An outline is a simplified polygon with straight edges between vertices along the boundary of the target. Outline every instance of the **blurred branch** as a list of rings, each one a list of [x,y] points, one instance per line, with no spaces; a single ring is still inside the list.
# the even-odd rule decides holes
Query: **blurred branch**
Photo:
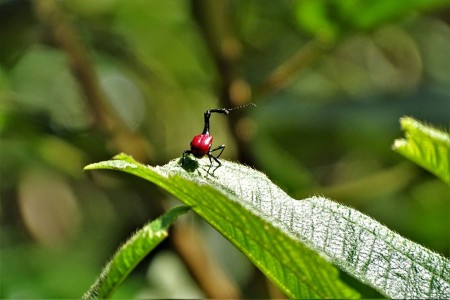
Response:
[[[195,20],[199,26],[199,30],[203,36],[212,55],[220,77],[219,92],[220,101],[226,106],[243,104],[249,101],[249,95],[245,98],[240,98],[232,94],[231,89],[234,81],[240,78],[239,73],[237,68],[237,64],[241,56],[241,44],[235,37],[231,31],[231,27],[229,23],[230,15],[229,2],[222,0],[214,1],[196,0],[192,0],[192,12]]]
[[[332,45],[316,40],[312,40],[303,47],[298,50],[295,54],[277,67],[272,72],[256,90],[255,94],[259,97],[266,94],[273,92],[285,86],[299,73],[316,62],[325,53],[331,49]]]
[[[192,0],[192,13],[207,44],[218,70],[219,80],[218,95],[223,106],[230,106],[241,105],[250,102],[252,98],[251,88],[245,79],[241,77],[239,62],[241,58],[241,52],[242,45],[233,33],[231,21],[233,19],[230,13],[230,2],[223,0],[212,1],[204,0]],[[333,44],[317,40],[314,40],[308,43],[290,58],[274,70],[254,93],[253,99],[257,99],[262,96],[283,87],[297,74],[313,64],[325,53],[333,48]],[[237,146],[239,161],[248,165],[255,166],[249,135],[239,134],[241,128],[250,125],[239,121],[243,113],[238,111],[229,116],[229,125]],[[244,128],[246,132],[251,132],[251,128]]]
[[[104,95],[100,89],[95,72],[89,59],[86,50],[80,42],[74,29],[63,14],[62,14],[54,0],[39,0],[34,2],[36,13],[42,23],[49,27],[53,39],[57,46],[63,50],[69,60],[72,71],[84,93],[88,102],[90,110],[96,125],[107,131],[113,129],[116,125],[117,121],[110,117],[108,113],[105,109],[106,100]]]
[[[140,161],[149,161],[148,146],[143,137],[131,131],[112,110],[108,103],[107,99],[101,88],[92,63],[89,58],[88,53],[72,24],[59,8],[55,0],[40,0],[34,2],[36,12],[42,23],[48,26],[56,45],[64,51],[69,60],[72,71],[86,97],[87,103],[97,127],[110,138],[114,140],[116,150],[126,152],[130,154]],[[176,234],[183,231],[180,227],[172,237],[174,247],[178,254],[184,261],[190,272],[204,290],[209,298],[235,298],[239,296],[237,288],[225,275],[218,270],[216,265],[211,258],[204,257],[206,252],[200,241],[200,235],[190,228],[190,235],[195,241],[186,238],[185,234]],[[155,204],[156,209],[162,205]]]
[[[190,272],[205,293],[206,298],[211,299],[235,299],[239,298],[239,290],[235,283],[229,279],[216,262],[206,251],[201,238],[197,230],[192,226],[175,226],[172,233],[173,243],[177,249],[181,250],[180,253],[181,257],[187,266]]]
[[[48,27],[52,38],[58,47],[65,52],[70,64],[71,70],[85,96],[86,101],[95,125],[102,132],[112,139],[117,149],[128,153],[140,160],[149,160],[148,145],[143,138],[129,129],[117,115],[110,106],[104,93],[101,88],[93,65],[89,58],[87,49],[84,46],[75,29],[68,19],[59,8],[55,0],[39,0],[34,2],[36,13],[41,22]]]
[[[235,36],[232,29],[230,7],[230,2],[225,0],[207,1],[209,0],[191,0],[193,18],[197,22],[200,32],[203,36],[214,60],[219,75],[218,96],[223,107],[230,107],[245,104],[251,102],[251,88],[245,79],[241,77],[239,63],[241,56],[241,50],[242,46],[239,40]],[[254,160],[248,138],[244,135],[239,134],[239,124],[244,112],[240,111],[236,111],[228,117],[230,130],[237,145],[238,157],[239,161],[248,165],[254,165]]]

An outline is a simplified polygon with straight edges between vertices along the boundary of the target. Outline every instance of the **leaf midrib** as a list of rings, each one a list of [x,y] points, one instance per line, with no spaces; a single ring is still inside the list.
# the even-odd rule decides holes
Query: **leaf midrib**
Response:
[[[206,212],[207,211],[214,214],[218,218],[223,220],[228,223],[233,224],[233,227],[239,228],[242,233],[246,232],[239,222],[236,224],[235,220],[223,216],[227,215],[211,206],[202,206],[202,211]],[[318,288],[312,285],[310,280],[307,280],[307,276],[301,275],[302,283],[306,285],[315,292],[318,297],[325,298],[330,296],[325,293],[322,293]],[[278,258],[277,257],[274,252],[260,243],[249,234],[245,234],[246,238],[251,239],[253,242],[261,247],[274,258]],[[282,263],[283,267],[287,268],[291,274],[296,274],[295,277],[299,278],[297,272],[289,265],[291,264]],[[264,221],[261,217],[256,215],[252,213],[252,216],[259,219],[263,223],[267,223],[267,225],[271,227],[276,230],[279,230],[283,232],[281,229],[276,227]],[[193,199],[190,193],[179,188],[179,186],[177,183],[176,188],[187,197],[188,197],[192,200]],[[226,233],[226,237],[234,244],[237,246],[234,241],[233,236],[229,235],[227,231],[221,231],[223,234]],[[243,207],[241,204],[234,199],[229,203],[225,201],[223,203],[226,205],[232,203],[235,205],[239,205]],[[216,228],[221,228],[217,223],[210,219],[207,220]],[[261,264],[255,258],[254,263],[260,267],[264,266]],[[288,256],[291,262],[296,261],[287,253],[283,254]],[[171,175],[171,177],[177,177],[185,180],[184,178],[178,175]],[[219,191],[224,198],[229,198],[229,196],[224,194]],[[171,188],[169,191],[175,196],[180,196],[176,193],[173,193]],[[255,257],[249,252],[245,251],[248,256]],[[292,243],[300,244],[299,243],[291,238]],[[272,274],[267,269],[263,268],[267,273]],[[280,283],[280,285],[285,286],[286,290],[290,290],[286,286]],[[193,206],[194,211],[198,210]],[[276,276],[271,276],[271,278],[276,278]],[[326,286],[323,286],[324,290],[326,289]],[[293,294],[292,297],[296,297]]]
[[[306,276],[302,275],[296,275],[297,278],[302,279],[302,283],[308,286],[312,290],[319,296],[326,299],[327,295],[326,294],[322,294],[316,287],[310,284],[310,280],[306,280]],[[275,252],[274,252],[269,248],[267,248],[256,239],[249,235],[245,235],[247,240],[248,239],[252,241],[263,249],[272,257],[277,257]],[[291,274],[296,274],[295,270],[288,264],[284,261],[280,261],[284,268],[288,269]],[[223,214],[219,212],[212,210],[207,210],[211,213],[215,215],[220,219],[224,220],[228,222],[233,221],[226,218],[220,218]],[[245,250],[242,250],[246,252],[247,256],[254,258],[252,261],[260,267],[263,267],[252,253]],[[226,235],[226,237],[234,244],[239,243],[235,241],[233,236],[232,236],[226,232],[222,231],[222,234]],[[279,285],[284,286],[286,290],[290,290],[289,288],[277,280],[276,280],[276,276],[270,276],[273,280],[277,281]],[[245,232],[244,227],[235,224],[234,227],[238,229],[242,232]],[[210,223],[216,228],[219,227],[216,223],[209,219]],[[277,275],[264,268],[262,268],[266,270],[265,272],[272,275]],[[290,262],[294,261],[291,256],[287,253],[284,254],[290,257]],[[295,297],[295,294],[290,296]]]

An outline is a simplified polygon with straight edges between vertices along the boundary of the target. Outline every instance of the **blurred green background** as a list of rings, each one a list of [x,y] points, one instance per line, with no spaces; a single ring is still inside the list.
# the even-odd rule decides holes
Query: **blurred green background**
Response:
[[[249,102],[255,102],[258,107],[235,111],[229,116],[213,115],[210,127],[216,144],[227,144],[223,158],[242,162],[263,172],[292,196],[299,199],[318,194],[356,208],[410,239],[448,257],[450,253],[450,193],[448,187],[433,176],[391,150],[392,140],[402,136],[398,121],[401,116],[409,115],[441,128],[448,128],[450,117],[450,2],[442,0],[393,1],[389,0],[307,0],[289,1],[255,0],[233,1],[79,0],[44,1],[0,0],[0,144],[1,298],[78,298],[87,290],[113,252],[132,232],[178,201],[150,184],[123,174],[108,172],[82,172],[84,166],[125,152],[150,165],[162,164],[181,155],[194,135],[202,131],[204,111],[209,108],[237,106]],[[281,296],[248,261],[212,229],[191,213],[179,221],[180,234],[188,227],[192,235],[177,234],[145,260],[116,293],[115,297],[220,297],[221,286],[230,286],[245,298]],[[342,274],[343,278],[368,298],[378,295]],[[208,267],[224,276],[201,279],[195,273]],[[217,287],[218,294],[211,294],[200,288],[207,280]],[[207,267],[191,258],[199,255],[214,264]],[[194,244],[193,249],[183,250],[179,243]]]

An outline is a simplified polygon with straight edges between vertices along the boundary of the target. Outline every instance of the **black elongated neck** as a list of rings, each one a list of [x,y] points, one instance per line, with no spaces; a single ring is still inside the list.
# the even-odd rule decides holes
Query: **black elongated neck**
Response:
[[[228,115],[230,111],[237,109],[243,108],[249,106],[256,106],[256,105],[252,103],[248,103],[250,104],[247,104],[232,108],[211,109],[207,110],[204,114],[204,129],[202,134],[209,134],[210,130],[209,120],[210,120],[211,113],[219,113],[223,114]]]
[[[204,128],[202,134],[209,134],[210,130],[210,125],[209,121],[210,119],[211,113],[221,113],[227,115],[229,114],[229,109],[208,109],[204,114]]]
[[[210,127],[209,120],[211,115],[210,110],[209,110],[204,113],[204,128],[202,134],[209,134],[210,129],[208,128]]]

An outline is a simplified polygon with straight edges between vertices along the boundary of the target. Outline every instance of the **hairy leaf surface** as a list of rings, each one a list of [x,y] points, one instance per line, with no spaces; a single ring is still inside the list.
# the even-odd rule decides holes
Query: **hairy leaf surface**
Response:
[[[199,214],[237,247],[291,298],[350,298],[358,297],[357,293],[343,284],[338,277],[338,271],[326,261],[333,263],[360,280],[370,285],[388,297],[397,298],[450,298],[450,265],[449,260],[400,236],[366,215],[322,197],[313,197],[301,200],[292,199],[261,173],[245,166],[221,160],[223,165],[215,171],[213,176],[205,174],[209,164],[208,159],[187,162],[182,169],[179,161],[174,160],[163,166],[153,167],[140,164],[122,153],[113,160],[89,165],[87,169],[114,169],[133,174],[153,182],[173,194]]]
[[[404,117],[400,121],[403,130],[405,131],[406,139],[399,139],[394,142],[393,149],[397,152],[426,169],[438,177],[446,183],[450,185],[450,135],[445,132],[423,124],[412,118],[408,117]]]

